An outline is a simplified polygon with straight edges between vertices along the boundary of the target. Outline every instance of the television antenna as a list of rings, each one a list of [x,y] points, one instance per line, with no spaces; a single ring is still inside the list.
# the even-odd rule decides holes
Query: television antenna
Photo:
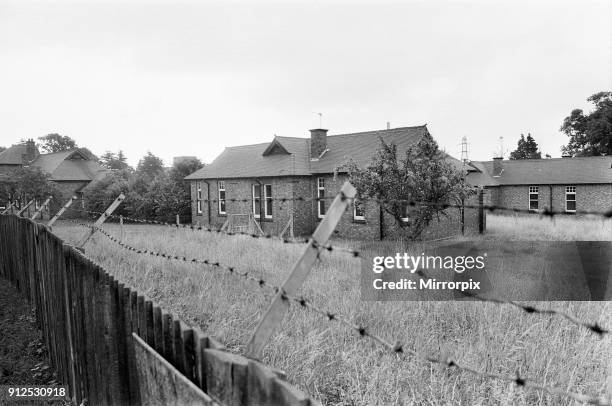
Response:
[[[461,140],[461,160],[464,164],[468,162],[469,161],[468,156],[468,146],[467,137],[465,136],[463,136]]]

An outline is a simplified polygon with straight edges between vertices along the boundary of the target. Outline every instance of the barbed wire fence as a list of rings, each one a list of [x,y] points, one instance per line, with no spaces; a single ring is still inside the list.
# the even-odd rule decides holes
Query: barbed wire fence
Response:
[[[195,258],[134,246],[115,236],[100,226],[73,219],[66,219],[64,220],[99,233],[109,241],[122,249],[134,254],[159,258],[171,261],[205,267],[205,269],[219,271],[247,281],[260,290],[279,296],[285,305],[304,309],[319,315],[325,321],[341,325],[357,333],[358,337],[369,340],[384,349],[401,362],[412,360],[440,365],[444,368],[454,369],[486,379],[491,379],[514,383],[516,386],[561,396],[583,403],[604,406],[612,406],[612,400],[609,395],[593,396],[570,391],[559,385],[548,385],[526,376],[485,372],[461,363],[449,357],[442,357],[426,354],[408,346],[400,341],[390,341],[377,334],[367,325],[354,323],[339,313],[319,307],[309,298],[289,294],[280,286],[270,283],[260,275],[225,264],[211,258]],[[313,237],[290,240],[267,234],[263,235],[240,232],[231,232],[207,226],[173,223],[147,219],[122,216],[91,210],[67,208],[68,211],[79,212],[91,216],[100,216],[105,215],[109,218],[140,224],[164,226],[176,229],[186,229],[230,236],[245,236],[258,239],[268,239],[277,240],[287,244],[302,244],[316,251],[319,259],[321,253],[335,251],[348,254],[354,257],[360,257],[364,254],[359,250],[316,241]],[[464,296],[478,301],[515,308],[527,315],[556,316],[579,328],[583,328],[599,338],[609,337],[612,333],[610,329],[596,322],[584,321],[570,313],[559,310],[542,308],[513,301],[481,296],[457,289]],[[504,211],[528,214],[551,218],[569,213],[546,209],[537,211],[495,206],[483,206],[489,212]],[[469,205],[436,204],[406,200],[387,200],[369,199],[379,204],[400,203],[415,207],[427,204],[437,206],[442,209],[451,208],[477,208],[481,206]],[[612,208],[606,211],[582,211],[575,213],[600,217],[604,219],[612,218]],[[275,198],[279,201],[308,201],[331,200],[333,197],[320,198]],[[422,280],[432,279],[421,269],[415,272]],[[251,199],[226,199],[226,201],[243,202],[251,202]],[[351,199],[338,195],[343,199]]]

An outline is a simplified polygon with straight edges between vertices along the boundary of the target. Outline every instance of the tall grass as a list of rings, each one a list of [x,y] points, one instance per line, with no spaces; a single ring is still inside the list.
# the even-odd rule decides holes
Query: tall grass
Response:
[[[539,218],[534,215],[487,215],[487,231],[486,238],[509,240],[520,240],[571,241],[579,240],[586,241],[612,241],[612,220],[599,217],[557,216],[553,218]]]
[[[606,371],[612,359],[610,338],[601,339],[558,318],[526,315],[512,308],[485,303],[463,302],[367,302],[361,301],[359,285],[360,260],[340,252],[324,253],[300,292],[319,307],[331,310],[375,332],[390,341],[400,340],[420,352],[436,355],[445,354],[463,363],[485,371],[533,377],[544,382],[591,394],[603,394]],[[288,380],[327,405],[446,404],[470,405],[488,404],[568,405],[573,403],[564,398],[516,388],[512,384],[479,378],[453,370],[444,370],[412,359],[400,360],[354,332],[300,308],[292,307],[278,332],[266,347],[262,361],[286,371]],[[232,351],[241,352],[262,313],[270,302],[271,296],[247,281],[214,268],[178,263],[125,251],[98,234],[86,247],[87,253],[121,280],[221,341]],[[253,273],[275,284],[281,284],[304,247],[270,240],[227,236],[166,227],[125,226],[125,240],[132,245],[188,257],[207,258]],[[539,303],[568,311],[582,319],[596,321],[608,326],[612,324],[612,307],[606,303],[566,302]],[[509,221],[524,221],[488,216],[489,235],[499,238],[520,236]],[[76,241],[86,230],[66,224],[56,226],[55,231],[69,241]],[[547,225],[534,223],[528,229],[548,230]],[[106,225],[108,230],[118,236],[118,225]]]

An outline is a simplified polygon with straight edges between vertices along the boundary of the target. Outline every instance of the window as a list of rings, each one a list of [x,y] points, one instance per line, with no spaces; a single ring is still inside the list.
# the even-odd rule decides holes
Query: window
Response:
[[[261,209],[261,185],[257,184],[253,184],[252,189],[252,202],[253,208],[252,206],[254,218],[258,219],[262,216],[260,215]]]
[[[408,222],[410,221],[409,212],[409,204],[406,202],[402,202],[401,206],[401,210],[402,216],[401,218],[402,222]]]
[[[530,186],[529,189],[529,210],[538,210],[539,206],[539,187],[537,186]]]
[[[360,221],[365,221],[365,211],[363,205],[363,203],[357,200],[354,200],[353,209],[354,207],[353,214],[353,220]]]
[[[318,178],[317,181],[317,198],[319,199],[323,199],[325,196],[325,182],[324,178]],[[325,216],[326,210],[325,204],[325,200],[319,200],[317,202],[317,212],[318,218],[322,218]]]
[[[198,214],[202,214],[202,187],[201,182],[196,182],[196,200],[197,212]]]
[[[272,218],[272,185],[268,184],[267,184],[265,185],[264,186],[264,210],[265,218]]]
[[[225,182],[223,181],[219,181],[218,184],[218,210],[219,214],[226,214],[226,195]]]
[[[567,185],[565,194],[566,204],[566,212],[576,213],[576,187],[574,186],[568,186]]]

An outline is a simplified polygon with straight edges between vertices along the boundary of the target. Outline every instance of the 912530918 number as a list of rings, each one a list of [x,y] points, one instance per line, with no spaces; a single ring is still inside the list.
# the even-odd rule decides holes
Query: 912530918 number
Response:
[[[54,400],[65,399],[68,395],[67,387],[63,386],[48,386],[28,385],[20,386],[0,385],[0,401],[21,400]]]

